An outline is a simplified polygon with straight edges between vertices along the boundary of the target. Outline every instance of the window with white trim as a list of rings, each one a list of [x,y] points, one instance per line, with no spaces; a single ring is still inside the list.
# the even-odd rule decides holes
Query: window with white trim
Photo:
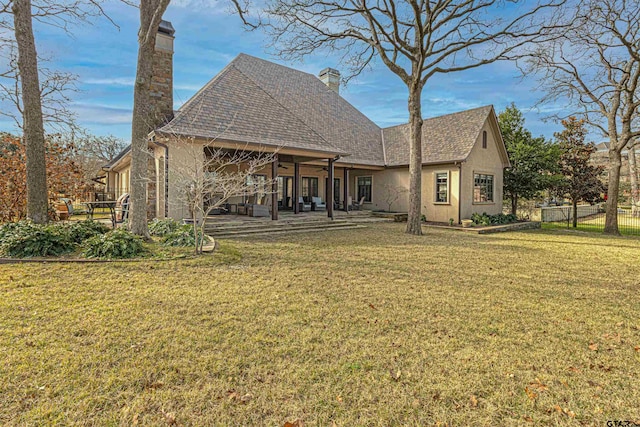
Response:
[[[436,172],[435,175],[435,203],[448,203],[449,195],[449,172]]]
[[[486,203],[494,201],[494,176],[487,174],[482,174],[474,173],[474,197],[473,199],[474,203]]]

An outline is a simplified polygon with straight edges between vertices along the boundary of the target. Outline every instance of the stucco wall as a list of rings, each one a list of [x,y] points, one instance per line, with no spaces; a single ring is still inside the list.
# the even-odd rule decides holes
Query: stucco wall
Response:
[[[454,222],[458,223],[458,178],[459,174],[458,167],[453,165],[439,165],[435,166],[423,166],[422,179],[422,212],[426,217],[428,221],[443,222],[448,222],[450,218],[454,218]],[[401,194],[397,201],[392,203],[391,210],[399,212],[407,212],[409,203],[409,173],[408,168],[392,168],[381,171],[369,171],[355,170],[351,172],[350,187],[350,193],[356,202],[357,195],[356,190],[357,176],[372,176],[372,201],[364,205],[365,209],[380,210],[389,210],[387,193],[398,188],[408,190]],[[435,203],[435,174],[440,172],[447,172],[449,176],[449,201],[445,203]]]
[[[503,163],[497,143],[499,141],[496,127],[488,119],[485,123],[467,160],[462,167],[462,200],[461,219],[469,219],[473,213],[480,213],[497,214],[502,212],[503,190]],[[494,176],[494,186],[493,191],[494,195],[493,202],[477,203],[473,202],[474,186],[474,173],[489,174]],[[487,148],[482,148],[482,131],[487,131]]]

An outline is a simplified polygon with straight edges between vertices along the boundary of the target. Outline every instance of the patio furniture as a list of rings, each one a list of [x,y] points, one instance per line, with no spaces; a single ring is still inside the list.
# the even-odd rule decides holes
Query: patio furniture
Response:
[[[307,212],[311,211],[311,203],[307,202],[305,202],[303,197],[301,196],[300,196],[298,201],[300,209],[298,209],[302,212]]]
[[[115,230],[116,224],[116,207],[117,201],[96,201],[92,202],[86,202],[82,203],[87,207],[87,219],[92,219],[96,208],[107,208],[109,209],[112,226]]]
[[[248,209],[248,216],[253,217],[266,217],[270,216],[270,213],[267,205],[253,204],[255,205],[250,205]]]
[[[116,223],[122,223],[128,219],[128,212],[130,201],[130,196],[128,193],[124,193],[117,199],[115,207],[115,219]]]
[[[327,207],[320,197],[312,197],[312,201],[311,208],[312,211],[319,210],[326,210]]]
[[[350,207],[351,210],[362,210],[362,209],[365,199],[364,195],[357,204],[351,204]]]

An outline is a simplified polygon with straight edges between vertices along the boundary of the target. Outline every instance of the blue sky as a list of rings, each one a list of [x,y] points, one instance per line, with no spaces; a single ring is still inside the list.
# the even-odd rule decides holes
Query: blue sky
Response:
[[[93,25],[81,25],[74,28],[74,36],[70,37],[51,27],[36,24],[36,37],[39,53],[52,58],[51,66],[79,75],[78,93],[73,94],[73,110],[77,113],[78,123],[96,135],[113,134],[126,140],[130,140],[130,124],[137,49],[138,10],[114,1],[107,8],[108,13],[120,28],[115,27],[104,19],[94,21]],[[176,29],[174,64],[174,100],[176,109],[241,52],[282,63],[314,74],[326,67],[341,68],[337,58],[320,53],[302,63],[285,63],[270,55],[267,37],[258,31],[248,32],[244,30],[239,19],[230,13],[227,3],[204,0],[174,0],[164,16]],[[453,74],[436,76],[427,85],[423,94],[423,116],[427,118],[493,103],[498,113],[513,101],[525,114],[527,127],[535,134],[551,138],[560,125],[542,122],[545,112],[532,109],[540,95],[534,92],[535,81],[521,80],[514,65],[509,63],[496,63],[476,69]],[[407,90],[403,83],[382,64],[377,64],[341,90],[341,94],[350,102],[380,126],[389,126],[407,122]],[[12,123],[0,117],[0,130],[14,131]]]

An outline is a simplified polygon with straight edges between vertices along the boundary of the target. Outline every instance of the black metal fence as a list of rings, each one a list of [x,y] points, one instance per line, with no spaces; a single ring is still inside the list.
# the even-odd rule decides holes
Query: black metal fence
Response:
[[[604,230],[606,214],[604,204],[596,205],[582,205],[578,206],[575,224],[574,228],[574,214],[572,206],[545,207],[541,208],[541,219],[544,228],[560,228],[573,229],[585,231],[601,232]],[[624,235],[640,235],[640,210],[633,212],[631,208],[618,208],[618,225],[620,233]]]

